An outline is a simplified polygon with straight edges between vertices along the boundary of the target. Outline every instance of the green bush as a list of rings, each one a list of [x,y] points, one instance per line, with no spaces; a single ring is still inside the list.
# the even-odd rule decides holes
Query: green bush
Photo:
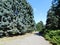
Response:
[[[53,45],[60,45],[60,30],[50,30],[48,34],[46,31],[45,38],[50,41]]]

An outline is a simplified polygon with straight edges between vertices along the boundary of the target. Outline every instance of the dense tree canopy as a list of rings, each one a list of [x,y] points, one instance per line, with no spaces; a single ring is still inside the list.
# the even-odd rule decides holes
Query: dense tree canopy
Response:
[[[60,29],[60,0],[53,0],[52,3],[51,10],[50,8],[47,15],[47,19],[46,28],[49,29]]]
[[[20,33],[18,34],[24,33],[28,31],[34,30],[35,28],[35,23],[33,18],[34,18],[33,14],[33,10],[29,3],[25,0],[0,0],[0,31],[3,36],[3,32],[5,35],[14,34]]]

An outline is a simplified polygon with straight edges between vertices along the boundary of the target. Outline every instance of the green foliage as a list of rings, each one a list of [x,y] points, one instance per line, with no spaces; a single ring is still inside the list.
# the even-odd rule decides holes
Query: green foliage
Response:
[[[50,8],[47,14],[46,29],[44,32],[44,37],[52,43],[54,44],[52,45],[60,45],[60,0],[53,0],[52,3],[51,10]],[[58,29],[59,29],[59,30],[58,31]]]
[[[4,32],[1,30],[0,31],[0,37],[2,37]]]
[[[46,28],[49,29],[53,29],[54,30],[58,28],[58,18],[56,14],[55,16],[55,11],[52,9],[51,8],[48,12],[46,24]]]
[[[42,30],[44,27],[43,22],[41,21],[36,24],[37,31],[42,31]]]
[[[51,30],[47,33],[46,31],[45,38],[50,41],[53,45],[56,44],[54,45],[59,45],[60,43],[60,30]]]
[[[33,14],[33,10],[29,3],[25,0],[0,0],[0,30],[2,30],[6,36],[13,35],[17,34],[18,32],[18,34],[25,33],[28,31],[31,31],[35,29],[35,23],[33,18],[34,18]]]
[[[46,28],[49,29],[54,29],[52,30],[59,29],[60,29],[60,0],[53,0],[52,3],[51,9],[49,9],[47,16]]]

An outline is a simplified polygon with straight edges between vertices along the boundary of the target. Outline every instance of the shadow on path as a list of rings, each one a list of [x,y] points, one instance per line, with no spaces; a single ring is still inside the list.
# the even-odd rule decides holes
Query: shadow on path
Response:
[[[35,35],[42,36],[43,33],[39,32],[34,33]]]

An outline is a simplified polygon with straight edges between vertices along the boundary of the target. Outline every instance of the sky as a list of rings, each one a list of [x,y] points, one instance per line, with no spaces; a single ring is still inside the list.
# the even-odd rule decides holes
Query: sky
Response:
[[[47,15],[47,11],[50,9],[52,0],[26,0],[29,2],[33,9],[34,17],[35,22],[37,23],[41,21],[43,21],[44,24],[46,24]]]

